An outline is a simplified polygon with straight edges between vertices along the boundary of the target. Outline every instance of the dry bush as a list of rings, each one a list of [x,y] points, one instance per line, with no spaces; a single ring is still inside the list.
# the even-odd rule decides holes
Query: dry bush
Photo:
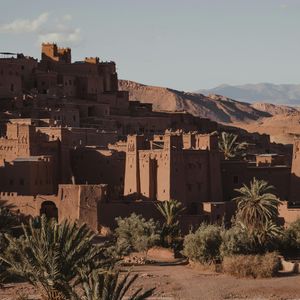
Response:
[[[262,255],[237,255],[224,257],[223,262],[223,272],[224,272],[237,277],[244,277],[263,278],[267,278],[275,276],[278,272],[280,268],[280,260],[277,253],[273,252],[274,253],[269,253]]]

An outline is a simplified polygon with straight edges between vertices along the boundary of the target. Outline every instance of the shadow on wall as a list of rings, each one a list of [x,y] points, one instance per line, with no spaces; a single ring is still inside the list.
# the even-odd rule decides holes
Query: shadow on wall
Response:
[[[294,208],[300,208],[300,177],[296,176],[293,172],[293,174],[291,174],[291,184],[289,202],[288,200],[289,207]]]
[[[124,218],[129,216],[133,213],[141,215],[146,219],[153,219],[160,222],[161,226],[164,222],[164,219],[158,210],[156,205],[162,201],[153,201],[146,197],[141,197],[135,193],[133,193],[117,201],[111,201],[99,203],[98,213],[100,226],[107,227],[112,230],[116,228],[117,224],[115,219],[118,217]],[[187,234],[192,229],[197,229],[201,223],[216,223],[221,224],[225,223],[225,226],[230,226],[232,216],[234,215],[235,207],[235,203],[231,202],[229,203],[199,203],[199,209],[196,214],[191,214],[189,210],[182,214],[179,219],[180,227],[183,234]]]

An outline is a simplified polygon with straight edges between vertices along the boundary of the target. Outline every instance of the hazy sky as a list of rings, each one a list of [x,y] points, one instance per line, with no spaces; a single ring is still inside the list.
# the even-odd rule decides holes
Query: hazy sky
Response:
[[[22,52],[27,55],[40,57],[40,41],[56,42],[60,45],[72,47],[73,60],[78,60],[87,56],[98,56],[103,60],[113,60],[117,63],[119,78],[132,80],[147,84],[165,86],[181,90],[191,91],[202,88],[210,88],[223,83],[236,84],[265,82],[278,83],[300,83],[300,0],[135,0],[49,0],[1,0],[0,15],[0,51]]]

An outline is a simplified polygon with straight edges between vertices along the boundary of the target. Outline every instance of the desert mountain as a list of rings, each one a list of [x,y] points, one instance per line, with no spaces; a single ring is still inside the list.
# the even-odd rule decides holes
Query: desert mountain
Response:
[[[180,111],[186,111],[196,116],[208,118],[215,121],[228,124],[245,129],[250,132],[256,132],[270,134],[272,140],[281,143],[292,143],[295,136],[300,136],[300,108],[261,102],[251,104],[234,100],[230,98],[213,94],[205,95],[197,93],[188,93],[167,88],[153,86],[149,86],[134,82],[125,80],[119,80],[119,89],[129,91],[130,100],[134,101],[138,100],[144,103],[152,103],[154,110],[159,111],[173,112]]]
[[[261,102],[258,102],[251,104],[251,107],[263,112],[266,112],[273,116],[278,115],[295,116],[299,116],[300,108],[298,107],[294,107],[283,105],[279,105],[268,103]]]
[[[296,105],[300,105],[300,84],[280,84],[261,83],[257,84],[249,84],[233,86],[224,84],[211,89],[203,90],[198,90],[197,93],[201,93],[207,95],[212,93],[214,94],[218,94],[235,99],[252,103],[255,102],[268,102],[277,104]]]
[[[219,122],[227,123],[240,122],[249,122],[269,115],[268,111],[261,111],[247,103],[240,102],[223,96],[215,95],[211,95],[205,96],[201,94],[184,92],[162,87],[153,86],[149,86],[134,82],[125,80],[119,80],[119,86],[120,90],[125,90],[129,91],[129,96],[131,101],[140,101],[144,103],[152,103],[155,111],[175,112],[184,111],[191,113],[192,115],[210,119]]]

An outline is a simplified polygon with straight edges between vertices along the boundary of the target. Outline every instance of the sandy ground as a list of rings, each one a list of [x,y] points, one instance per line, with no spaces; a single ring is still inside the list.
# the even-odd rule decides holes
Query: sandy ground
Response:
[[[207,300],[222,299],[257,299],[255,300],[272,299],[280,300],[289,299],[300,299],[300,275],[280,277],[269,279],[237,279],[227,275],[214,273],[209,271],[200,271],[184,265],[169,266],[151,265],[133,267],[133,272],[139,273],[139,278],[135,284],[135,288],[142,286],[146,288],[156,287],[155,295],[151,299],[155,300],[162,299],[168,300],[169,299],[203,299]],[[16,300],[16,293],[22,291],[27,293],[32,297],[29,299],[40,299],[35,291],[28,284],[16,284],[0,290],[0,300]]]

